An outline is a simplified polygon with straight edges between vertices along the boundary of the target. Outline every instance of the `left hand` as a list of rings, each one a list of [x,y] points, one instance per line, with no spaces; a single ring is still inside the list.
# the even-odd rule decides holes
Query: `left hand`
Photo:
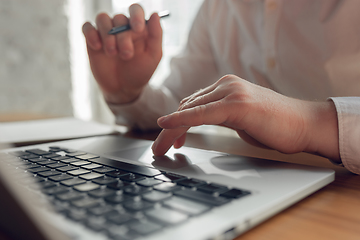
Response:
[[[164,129],[153,144],[153,152],[155,156],[164,155],[171,146],[178,148],[184,144],[187,130],[192,126],[207,125],[221,125],[236,130],[240,137],[251,144],[277,150],[284,153],[294,153],[304,151],[318,154],[335,159],[339,159],[337,124],[337,119],[335,107],[331,101],[321,102],[313,102],[295,99],[279,94],[269,89],[253,84],[234,75],[227,75],[222,78],[212,85],[182,100],[178,111],[158,119],[158,125]]]

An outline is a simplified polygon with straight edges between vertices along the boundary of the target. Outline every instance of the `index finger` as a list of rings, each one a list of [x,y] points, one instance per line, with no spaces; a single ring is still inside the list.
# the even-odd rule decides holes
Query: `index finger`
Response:
[[[96,20],[96,24],[98,28],[98,30],[100,34],[104,50],[109,56],[113,56],[117,54],[116,39],[114,35],[109,35],[108,33],[111,29],[113,27],[113,23],[109,16],[105,13],[101,13],[97,15]]]
[[[139,33],[143,31],[145,27],[145,16],[144,12],[142,8],[139,4],[133,4],[129,7],[130,19],[130,23],[131,29],[135,32]]]
[[[189,127],[179,127],[181,128],[171,129],[166,129],[162,130],[160,134],[159,134],[152,147],[153,153],[156,156],[161,156],[165,154],[176,141],[178,139],[184,135],[189,129]]]
[[[229,113],[227,108],[224,103],[223,105],[220,99],[217,101],[202,105],[200,105],[190,108],[178,111],[162,117],[158,119],[158,125],[163,128],[168,129],[174,129],[180,127],[188,127],[204,125],[218,125],[224,123],[228,119]]]

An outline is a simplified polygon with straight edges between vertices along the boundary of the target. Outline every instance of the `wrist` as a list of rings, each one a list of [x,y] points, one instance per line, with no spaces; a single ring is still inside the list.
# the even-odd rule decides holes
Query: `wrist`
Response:
[[[119,105],[120,104],[127,104],[136,101],[139,97],[143,89],[143,88],[139,89],[123,89],[120,91],[116,93],[107,93],[103,92],[103,94],[105,101],[109,104]]]
[[[334,162],[341,164],[339,149],[339,144],[338,125],[337,114],[335,106],[332,101],[328,101],[324,102],[309,102],[309,110],[310,108],[308,120],[309,126],[308,130],[310,142],[305,150],[307,152],[320,155],[330,159]]]

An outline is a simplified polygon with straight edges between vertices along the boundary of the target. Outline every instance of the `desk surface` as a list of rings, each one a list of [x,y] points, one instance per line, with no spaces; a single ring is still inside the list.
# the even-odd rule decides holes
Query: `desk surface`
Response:
[[[302,240],[307,239],[360,239],[360,176],[351,173],[344,168],[333,165],[325,158],[303,153],[298,154],[286,155],[275,151],[262,149],[255,147],[249,145],[237,137],[218,136],[203,134],[194,134],[190,133],[187,136],[186,146],[219,151],[224,152],[255,157],[261,157],[270,159],[335,169],[335,181],[324,188],[304,199],[254,228],[236,239],[240,240],[255,239],[277,240],[282,239]],[[136,133],[132,132],[124,135],[131,137],[153,140],[157,137],[157,133]]]

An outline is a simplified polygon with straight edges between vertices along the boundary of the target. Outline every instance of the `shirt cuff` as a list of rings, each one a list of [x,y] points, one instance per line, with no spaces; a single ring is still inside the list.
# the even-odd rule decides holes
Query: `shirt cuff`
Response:
[[[360,97],[337,97],[333,98],[328,98],[334,102],[337,112],[338,119],[339,137],[339,147],[340,155],[343,165],[350,171],[357,174],[360,174],[360,109]]]

